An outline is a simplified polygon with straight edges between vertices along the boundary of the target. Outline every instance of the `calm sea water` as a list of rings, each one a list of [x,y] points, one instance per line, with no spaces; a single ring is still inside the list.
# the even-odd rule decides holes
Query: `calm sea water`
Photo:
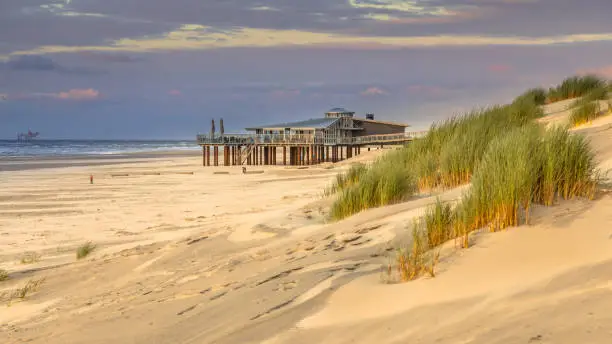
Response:
[[[193,141],[130,141],[86,140],[36,140],[28,142],[17,142],[14,140],[0,140],[0,157],[17,157],[40,156],[64,156],[83,155],[87,156],[106,155],[114,155],[128,153],[170,151],[196,151],[200,149],[198,145]]]

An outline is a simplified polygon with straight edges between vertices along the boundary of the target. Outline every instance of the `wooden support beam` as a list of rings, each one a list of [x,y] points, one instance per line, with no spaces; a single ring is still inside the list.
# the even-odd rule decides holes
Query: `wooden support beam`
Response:
[[[287,151],[287,147],[285,146],[283,146],[283,165],[287,165],[286,157],[287,157],[286,155]]]
[[[213,158],[214,166],[218,166],[218,150],[218,146],[214,146],[213,149]]]
[[[277,147],[273,147],[273,164],[276,165],[277,165]]]
[[[302,166],[304,165],[305,158],[304,153],[304,148],[305,147],[301,146],[299,148],[299,165]]]
[[[300,164],[302,167],[305,163],[305,147],[301,146],[300,147]]]

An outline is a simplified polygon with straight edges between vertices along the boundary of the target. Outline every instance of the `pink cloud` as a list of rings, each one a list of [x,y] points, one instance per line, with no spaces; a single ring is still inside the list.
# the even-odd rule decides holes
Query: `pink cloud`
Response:
[[[58,93],[53,96],[59,99],[72,100],[89,100],[98,99],[100,96],[100,92],[96,90],[90,88],[88,89],[72,89],[68,91]]]
[[[360,93],[363,96],[371,96],[384,95],[388,93],[384,90],[380,88],[376,87],[370,87]]]
[[[181,91],[174,89],[169,91],[168,90],[168,94],[172,96],[180,96],[182,94]]]
[[[0,94],[0,100],[25,100],[48,99],[68,100],[81,101],[100,99],[101,95],[99,91],[89,88],[91,89],[71,89],[67,91],[55,93],[37,93],[33,92],[27,93]]]
[[[600,67],[596,68],[584,69],[578,71],[578,74],[583,74],[581,75],[590,74],[594,74],[599,76],[608,78],[612,78],[612,65],[609,65]]]
[[[505,64],[493,64],[486,67],[489,72],[496,73],[504,73],[509,72],[512,68],[512,66]]]

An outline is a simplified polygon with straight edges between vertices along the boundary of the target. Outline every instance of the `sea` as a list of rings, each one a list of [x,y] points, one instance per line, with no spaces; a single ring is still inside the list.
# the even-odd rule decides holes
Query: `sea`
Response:
[[[194,140],[190,141],[149,141],[127,140],[34,140],[27,142],[18,142],[15,140],[0,140],[0,158],[4,157],[8,158],[31,157],[41,156],[56,157],[81,156],[108,156],[135,153],[190,151],[197,151],[201,149]]]

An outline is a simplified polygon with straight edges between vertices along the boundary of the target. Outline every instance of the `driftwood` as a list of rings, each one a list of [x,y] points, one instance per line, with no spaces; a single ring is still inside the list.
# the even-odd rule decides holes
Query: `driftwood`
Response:
[[[251,171],[247,171],[247,168],[246,167],[242,167],[242,173],[245,174],[261,174],[265,172],[262,170]]]

